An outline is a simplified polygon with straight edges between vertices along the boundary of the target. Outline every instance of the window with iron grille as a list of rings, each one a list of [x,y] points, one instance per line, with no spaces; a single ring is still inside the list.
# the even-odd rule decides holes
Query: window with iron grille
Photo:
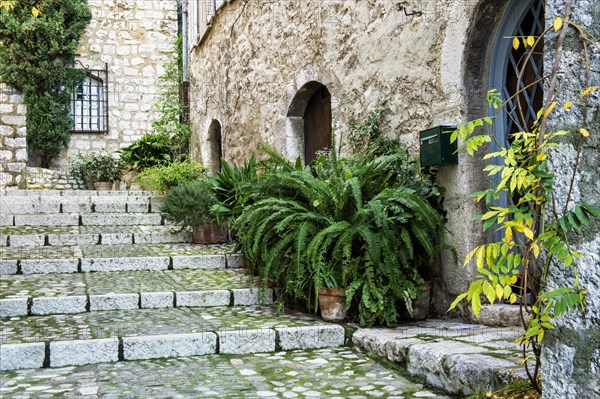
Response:
[[[93,69],[85,68],[86,74],[84,81],[74,87],[72,101],[73,133],[108,133],[108,65],[106,64],[104,69]]]

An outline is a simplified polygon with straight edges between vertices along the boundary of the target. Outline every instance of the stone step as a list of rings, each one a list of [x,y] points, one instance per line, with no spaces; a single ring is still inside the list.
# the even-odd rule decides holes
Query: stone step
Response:
[[[159,213],[124,213],[58,213],[36,214],[20,214],[0,213],[0,225],[3,226],[104,226],[125,226],[148,225],[160,225],[164,224],[163,219]]]
[[[139,213],[158,212],[160,203],[163,199],[159,197],[123,195],[86,196],[82,195],[72,196],[64,196],[48,195],[36,196],[30,195],[28,196],[16,196],[0,197],[0,211],[5,214],[21,214],[92,213]]]
[[[183,308],[120,310],[69,315],[27,316],[0,319],[1,340],[0,355],[2,359],[1,368],[7,370],[91,364],[131,360],[214,354],[242,354],[313,348],[337,347],[345,344],[345,330],[341,326],[322,322],[312,316],[294,312],[279,313],[271,307],[213,307],[209,308]]]
[[[358,329],[353,335],[352,340],[355,345],[401,366],[412,376],[424,381],[429,385],[453,394],[468,396],[480,389],[485,391],[498,389],[517,378],[527,378],[522,363],[522,350],[514,340],[522,334],[522,329],[511,327],[491,327],[463,323],[458,321],[444,320],[430,320],[389,329],[381,328]]]
[[[0,247],[0,275],[19,274],[44,274],[90,272],[105,272],[143,270],[196,269],[210,269],[239,268],[244,267],[244,257],[234,252],[234,244],[205,245],[189,244],[136,244],[134,245],[112,245],[17,247]]]
[[[157,196],[157,192],[152,191],[126,190],[111,190],[107,191],[85,190],[32,190],[10,189],[0,190],[0,198],[7,197],[56,196],[68,197],[103,196],[117,196],[152,197]]]
[[[256,287],[259,282],[244,269],[225,269],[217,270],[195,269],[182,270],[81,273],[61,275],[53,274],[23,275],[9,275],[0,277],[0,317],[76,313],[113,310],[180,307],[201,306],[250,306],[262,304],[271,304],[273,295],[270,290],[264,291]]]
[[[192,241],[191,230],[182,230],[177,226],[164,226],[160,225],[148,226],[139,226],[12,226],[0,227],[0,247],[51,246],[98,245],[133,244],[188,243]]]
[[[244,355],[215,355],[195,356],[156,360],[146,360],[57,368],[22,370],[15,372],[5,372],[0,394],[12,398],[78,398],[82,399],[103,398],[176,398],[180,399],[251,398],[312,398],[335,399],[359,398],[450,399],[449,397],[426,388],[421,384],[409,380],[402,371],[387,366],[366,355],[356,348],[339,347],[309,350],[280,351],[272,354],[264,353]]]

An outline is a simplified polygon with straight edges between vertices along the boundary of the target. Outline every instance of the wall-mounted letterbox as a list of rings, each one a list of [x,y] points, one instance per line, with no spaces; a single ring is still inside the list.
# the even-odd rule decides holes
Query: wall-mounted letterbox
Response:
[[[458,164],[457,142],[450,144],[450,139],[451,133],[457,128],[453,126],[438,126],[420,132],[420,161],[421,167],[454,164]]]

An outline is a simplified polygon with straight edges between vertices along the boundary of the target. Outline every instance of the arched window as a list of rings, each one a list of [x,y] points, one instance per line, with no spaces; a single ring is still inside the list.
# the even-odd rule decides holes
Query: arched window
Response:
[[[524,39],[531,36],[537,39],[544,32],[544,11],[543,0],[513,0],[508,7],[501,22],[495,38],[490,67],[489,88],[496,88],[501,95],[503,101],[508,101],[506,106],[498,116],[494,127],[497,138],[501,146],[510,146],[510,134],[529,129],[536,118],[536,113],[541,107],[543,103],[543,43],[541,42],[536,46],[531,57],[526,57],[532,47],[525,46]],[[520,41],[517,50],[513,46],[513,41],[515,37]],[[522,77],[517,88],[518,77],[522,70]],[[492,150],[498,150],[497,146],[494,142]],[[520,92],[519,97],[515,96],[516,92]]]
[[[208,167],[211,174],[215,174],[220,172],[221,168],[222,146],[221,124],[217,120],[213,120],[209,126],[208,135],[208,140],[209,156],[208,161],[206,166]]]

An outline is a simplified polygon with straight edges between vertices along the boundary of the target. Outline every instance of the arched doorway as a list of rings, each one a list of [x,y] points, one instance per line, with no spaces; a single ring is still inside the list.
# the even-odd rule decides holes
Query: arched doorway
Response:
[[[222,147],[221,124],[217,120],[213,120],[210,125],[208,131],[208,145],[209,155],[206,164],[211,174],[217,174],[221,169]]]
[[[512,0],[507,8],[501,21],[494,42],[489,71],[489,89],[496,88],[501,95],[502,100],[508,103],[496,119],[494,130],[499,142],[493,144],[493,151],[498,150],[498,145],[505,147],[510,146],[511,134],[530,129],[535,120],[537,111],[542,107],[543,101],[543,42],[537,45],[531,57],[526,57],[531,48],[525,46],[522,39],[531,36],[537,38],[544,32],[544,6],[542,0]],[[515,49],[512,44],[515,37],[519,39],[519,47]],[[522,79],[518,82],[518,75],[523,70]],[[516,92],[520,92],[519,97],[515,96]]]
[[[295,95],[289,108],[287,113],[288,125],[291,130],[290,135],[297,143],[296,147],[300,147],[306,165],[316,158],[317,152],[331,147],[332,123],[331,94],[325,85],[315,81],[311,81],[302,86]]]

